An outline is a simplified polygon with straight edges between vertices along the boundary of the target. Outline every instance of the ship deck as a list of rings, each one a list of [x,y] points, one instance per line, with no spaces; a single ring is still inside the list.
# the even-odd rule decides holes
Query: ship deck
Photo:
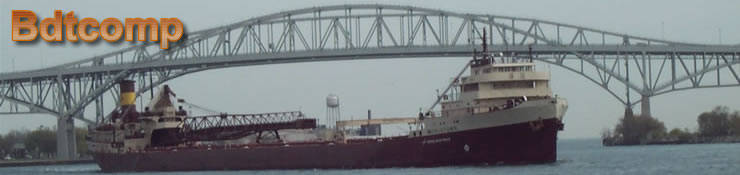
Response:
[[[280,147],[299,146],[318,146],[323,145],[346,144],[359,144],[377,142],[381,142],[385,140],[390,140],[408,138],[408,135],[403,135],[401,136],[388,136],[384,137],[364,138],[354,138],[346,139],[346,142],[330,141],[303,141],[291,142],[269,143],[260,143],[238,144],[189,144],[176,146],[160,147],[149,147],[144,149],[145,152],[160,152],[173,151],[196,150],[202,150],[225,149],[248,148]]]

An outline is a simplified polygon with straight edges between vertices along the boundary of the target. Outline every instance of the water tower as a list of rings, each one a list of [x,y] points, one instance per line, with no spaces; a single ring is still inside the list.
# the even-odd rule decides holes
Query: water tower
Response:
[[[336,123],[337,120],[338,122],[341,118],[340,115],[339,100],[338,96],[334,94],[330,94],[327,96],[326,103],[327,107],[326,118],[326,126],[329,128],[334,128]]]

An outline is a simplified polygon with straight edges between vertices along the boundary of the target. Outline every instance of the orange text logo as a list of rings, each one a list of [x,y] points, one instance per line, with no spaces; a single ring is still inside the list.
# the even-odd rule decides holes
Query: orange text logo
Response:
[[[55,10],[53,18],[43,18],[37,28],[37,16],[33,11],[27,10],[12,10],[12,40],[21,42],[28,41],[34,41],[40,33],[42,39],[48,42],[62,42],[64,37],[67,41],[76,42],[80,40],[87,42],[93,42],[100,38],[109,42],[115,42],[124,37],[125,41],[134,41],[134,31],[137,35],[137,41],[147,41],[147,30],[149,33],[148,41],[160,41],[160,49],[169,49],[168,43],[177,41],[182,38],[184,31],[182,22],[177,18],[162,18],[158,21],[154,18],[125,18],[123,24],[119,19],[113,18],[106,18],[101,22],[93,18],[85,18],[78,20],[75,16],[73,11],[63,14],[61,10]]]

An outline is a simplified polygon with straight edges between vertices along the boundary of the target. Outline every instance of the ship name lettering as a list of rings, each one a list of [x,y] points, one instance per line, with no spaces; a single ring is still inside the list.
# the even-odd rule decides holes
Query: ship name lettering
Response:
[[[449,142],[452,140],[448,137],[444,138],[434,139],[426,140],[422,141],[422,144],[433,144],[445,142]]]

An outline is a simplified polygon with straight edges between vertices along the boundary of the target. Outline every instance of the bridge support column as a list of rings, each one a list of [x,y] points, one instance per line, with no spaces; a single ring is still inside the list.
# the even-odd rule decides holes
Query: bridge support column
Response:
[[[57,126],[57,160],[68,160],[77,158],[76,143],[76,139],[74,129],[75,128],[74,124],[74,120],[70,117],[58,117]]]
[[[650,96],[642,95],[641,104],[641,110],[642,116],[648,116],[652,117],[651,113],[650,102]]]

